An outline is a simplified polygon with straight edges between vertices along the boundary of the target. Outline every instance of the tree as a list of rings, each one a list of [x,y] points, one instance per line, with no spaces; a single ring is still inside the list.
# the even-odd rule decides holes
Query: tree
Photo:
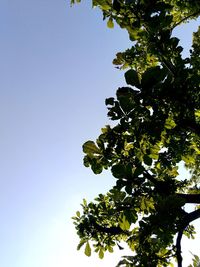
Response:
[[[121,241],[125,242],[133,252],[133,256],[124,256],[117,266],[152,266],[173,266],[172,260],[176,259],[178,267],[182,267],[181,240],[183,235],[194,238],[195,230],[191,223],[200,217],[200,116],[200,92],[199,88],[200,80],[200,28],[193,35],[193,43],[190,53],[190,57],[183,58],[182,53],[183,49],[179,44],[179,39],[173,36],[174,29],[180,25],[198,17],[200,13],[200,0],[194,0],[105,0],[93,0],[91,4],[100,8],[103,13],[103,19],[107,20],[107,26],[113,28],[115,22],[122,28],[128,31],[133,46],[124,52],[119,52],[113,62],[119,69],[126,70],[125,74],[126,86],[117,89],[116,98],[111,97],[105,100],[108,110],[108,117],[115,122],[115,126],[105,126],[96,141],[88,141],[83,145],[84,159],[84,165],[91,168],[95,174],[100,174],[103,169],[109,169],[116,180],[115,186],[105,195],[100,194],[92,203],[82,202],[83,213],[78,212],[73,217],[77,232],[80,238],[79,249],[84,245],[86,255],[91,256],[91,243],[101,259],[106,251],[112,252],[115,245],[121,247]],[[179,177],[179,169],[182,161],[190,174],[190,178]],[[184,206],[189,203],[194,204],[194,210],[187,212]],[[81,2],[77,0],[70,3]]]

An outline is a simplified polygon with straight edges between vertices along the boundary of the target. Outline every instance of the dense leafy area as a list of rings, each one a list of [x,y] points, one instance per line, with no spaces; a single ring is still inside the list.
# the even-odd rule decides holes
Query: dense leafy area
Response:
[[[103,13],[103,19],[107,20],[107,26],[113,28],[115,23],[127,30],[133,46],[124,52],[118,52],[113,62],[120,69],[126,69],[125,76],[126,85],[117,89],[116,96],[106,99],[109,118],[116,122],[113,127],[107,125],[102,130],[96,141],[87,141],[83,146],[84,156],[84,165],[91,168],[95,174],[99,174],[105,169],[110,169],[116,181],[115,185],[106,195],[100,194],[92,203],[82,202],[83,213],[77,212],[73,218],[80,240],[78,249],[84,246],[86,255],[91,256],[91,244],[101,259],[106,251],[112,252],[115,245],[122,249],[121,242],[125,242],[133,252],[132,256],[124,256],[117,266],[173,266],[172,261],[176,259],[178,266],[182,266],[181,244],[182,234],[194,239],[195,229],[190,223],[200,217],[200,127],[200,92],[199,88],[200,80],[200,28],[193,35],[193,43],[189,57],[183,58],[182,53],[183,49],[179,44],[179,39],[173,35],[173,30],[180,25],[198,17],[200,13],[200,0],[194,0],[125,0],[93,0],[92,5],[101,9]],[[179,169],[182,162],[190,174],[190,178],[179,177]],[[185,211],[186,203],[194,203],[194,210],[190,212]],[[195,256],[193,263],[197,267],[199,257]],[[72,4],[81,1],[71,1]]]

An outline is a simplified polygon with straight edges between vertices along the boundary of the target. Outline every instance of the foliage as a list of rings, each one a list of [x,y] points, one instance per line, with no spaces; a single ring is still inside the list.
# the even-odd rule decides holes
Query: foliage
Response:
[[[193,265],[190,264],[188,267],[200,267],[200,258],[196,255],[192,254],[193,256]]]
[[[109,118],[117,123],[112,127],[108,126],[104,127],[96,141],[87,141],[83,146],[84,156],[84,165],[91,168],[95,174],[101,173],[103,169],[109,169],[116,180],[115,186],[105,195],[101,194],[92,203],[82,202],[83,213],[77,212],[73,218],[80,240],[78,249],[84,246],[86,255],[91,256],[91,244],[101,259],[106,251],[112,252],[115,245],[122,249],[121,242],[125,242],[133,252],[133,256],[126,256],[117,264],[121,267],[138,266],[170,266],[174,257],[179,267],[182,267],[181,240],[183,234],[190,238],[194,238],[195,229],[190,223],[200,217],[200,186],[199,181],[200,167],[200,73],[199,69],[200,57],[200,28],[193,35],[193,43],[190,53],[190,57],[183,58],[182,53],[183,49],[179,44],[179,39],[173,36],[173,30],[183,23],[196,18],[200,15],[200,0],[187,0],[183,1],[175,0],[92,0],[92,6],[100,8],[109,28],[113,28],[115,23],[127,30],[133,46],[124,52],[118,53],[112,62],[121,69],[128,69],[125,73],[126,86],[117,89],[116,98],[111,97],[106,99]],[[179,166],[182,161],[190,174],[190,178],[179,177]],[[194,211],[186,213],[185,208],[186,203],[194,203]],[[81,1],[71,1],[72,4]]]

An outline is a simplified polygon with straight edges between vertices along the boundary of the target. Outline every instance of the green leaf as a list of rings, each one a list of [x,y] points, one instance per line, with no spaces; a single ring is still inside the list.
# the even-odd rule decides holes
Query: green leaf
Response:
[[[194,164],[195,162],[195,158],[193,156],[189,155],[184,155],[183,157],[182,155],[182,160],[187,164]]]
[[[127,84],[134,86],[138,88],[140,88],[140,83],[139,79],[138,74],[135,70],[131,69],[129,70],[125,73],[125,79]]]
[[[135,97],[136,91],[129,87],[120,87],[122,88],[118,88],[116,95],[120,105],[120,110],[123,110],[124,113],[129,113],[135,106],[134,95]],[[123,122],[126,123],[126,121]],[[123,116],[123,113],[122,114]]]
[[[100,154],[100,150],[96,145],[94,142],[89,140],[90,141],[85,142],[83,145],[83,152],[87,154]]]
[[[117,178],[124,178],[126,170],[124,165],[120,164],[115,164],[117,165],[112,166],[111,170],[114,177]]]
[[[109,28],[114,28],[113,18],[112,20],[111,16],[107,22],[108,29]]]
[[[71,0],[70,2],[71,6],[76,3],[80,3],[82,1],[80,0]]]
[[[125,209],[124,214],[130,225],[133,223],[136,223],[137,219],[137,216],[135,211],[126,210]]]
[[[80,241],[77,247],[77,250],[80,250],[81,248],[86,242],[85,240],[80,240]]]
[[[125,190],[127,194],[132,194],[133,189],[131,184],[129,183],[125,186]]]
[[[142,211],[146,211],[148,212],[151,210],[149,209],[154,210],[154,202],[152,197],[150,198],[148,198],[144,196],[145,197],[142,197],[141,201],[141,205],[140,207]]]
[[[150,148],[150,153],[149,157],[156,160],[159,158],[159,154],[160,148],[159,144],[156,144]]]
[[[150,156],[144,155],[143,160],[146,165],[151,166],[152,164],[152,158],[148,157]]]
[[[166,119],[165,124],[165,128],[167,129],[171,129],[175,128],[176,124],[172,118],[170,117]]]
[[[90,255],[91,257],[91,248],[89,244],[89,242],[87,242],[85,248],[85,252],[84,250],[85,255],[89,257]]]
[[[114,105],[114,98],[112,97],[108,98],[106,98],[105,103],[107,105]]]
[[[111,254],[112,253],[114,252],[113,247],[109,246],[108,245],[108,250]]]
[[[80,212],[78,210],[76,213],[77,217],[80,217]]]
[[[86,206],[87,206],[87,202],[86,199],[83,199],[83,205]]]
[[[108,0],[93,0],[92,3],[93,3],[93,7],[99,6],[102,10],[103,11],[108,11],[111,7],[112,1]]]
[[[103,168],[103,166],[96,160],[91,164],[91,168],[95,175],[96,174],[100,174],[102,172]]]
[[[196,110],[195,112],[195,116],[199,118],[200,118],[200,110]]]
[[[90,157],[87,156],[89,155],[85,155],[83,161],[83,163],[85,167],[89,167],[90,165]]]
[[[149,88],[153,86],[159,82],[163,80],[166,74],[165,71],[158,66],[153,67],[149,68],[143,73],[141,82],[142,88]]]
[[[103,259],[104,257],[104,252],[102,248],[100,248],[99,253],[98,255],[100,259]]]
[[[130,223],[129,222],[124,215],[123,215],[121,219],[120,218],[120,222],[119,225],[121,229],[125,231],[130,229]]]
[[[145,169],[143,166],[140,166],[136,168],[134,172],[134,176],[137,177],[142,174]]]

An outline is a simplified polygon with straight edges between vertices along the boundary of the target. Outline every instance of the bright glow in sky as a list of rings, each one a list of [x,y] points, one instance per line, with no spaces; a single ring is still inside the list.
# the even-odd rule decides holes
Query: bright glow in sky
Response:
[[[123,73],[115,69],[111,62],[117,52],[126,49],[129,45],[127,34],[119,29],[111,30],[107,29],[100,13],[96,10],[91,10],[89,1],[73,8],[69,8],[69,1],[41,0],[20,0],[16,1],[8,0],[0,0],[0,32],[1,36],[0,49],[0,71],[1,75],[0,84],[0,206],[1,213],[0,230],[0,255],[2,267],[66,267],[71,266],[94,267],[102,267],[115,266],[123,252],[118,252],[114,255],[107,255],[103,261],[96,256],[88,258],[81,252],[76,252],[77,240],[71,219],[83,198],[91,200],[99,193],[106,192],[114,182],[108,174],[97,176],[93,175],[91,171],[82,166],[82,154],[81,147],[83,142],[89,139],[95,139],[101,127],[108,123],[104,102],[105,98],[114,95],[116,88],[124,84]],[[186,47],[189,42],[191,28],[186,27],[180,33]],[[196,27],[197,23],[192,26]]]

